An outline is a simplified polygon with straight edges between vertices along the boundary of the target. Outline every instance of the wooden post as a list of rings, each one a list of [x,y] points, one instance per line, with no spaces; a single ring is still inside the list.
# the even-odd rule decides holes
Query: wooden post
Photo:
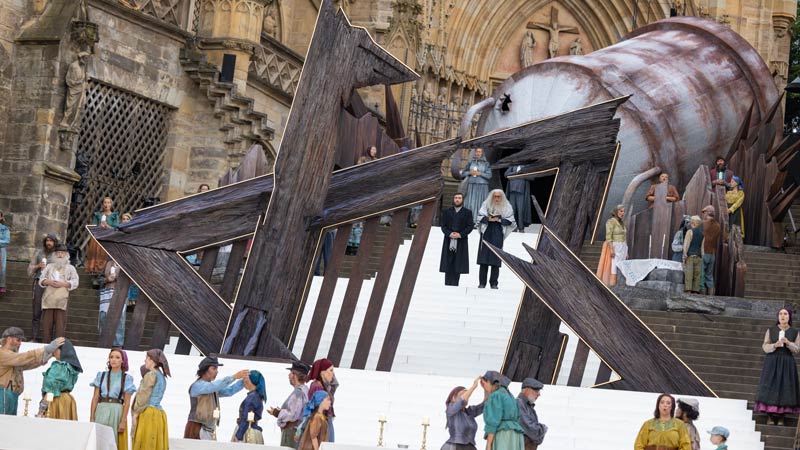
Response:
[[[148,296],[143,293],[145,292],[141,292],[137,300],[132,319],[129,326],[126,331],[125,344],[125,349],[138,350],[146,323],[151,301]]]
[[[597,376],[595,380],[595,385],[597,385],[608,382],[610,378],[612,372],[610,368],[605,363],[601,361]]]
[[[589,348],[582,340],[578,340],[575,356],[569,376],[567,386],[580,387],[581,385],[589,353]]]
[[[390,320],[377,366],[377,371],[390,371],[393,363],[410,304],[411,296],[419,271],[419,267],[429,235],[437,202],[433,201],[424,205],[412,243]]]
[[[150,348],[157,348],[163,350],[169,339],[169,333],[171,326],[171,324],[166,316],[160,313],[159,312],[153,331]]]
[[[106,317],[106,321],[98,341],[98,346],[102,348],[108,348],[112,346],[115,337],[116,331],[122,316],[123,310],[126,306],[127,294],[131,283],[130,279],[126,273],[119,268],[119,273]]]
[[[239,273],[244,263],[244,259],[247,248],[248,240],[241,240],[233,243],[228,260],[219,294],[223,299],[229,302],[234,301],[235,290],[239,279]]]

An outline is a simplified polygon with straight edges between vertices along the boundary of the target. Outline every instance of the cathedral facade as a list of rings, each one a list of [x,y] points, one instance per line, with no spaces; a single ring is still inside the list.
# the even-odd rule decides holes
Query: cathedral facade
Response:
[[[116,211],[124,212],[194,193],[202,183],[216,188],[219,178],[236,168],[247,149],[260,144],[268,161],[274,161],[314,27],[320,0],[0,0],[0,207],[13,231],[9,259],[26,260],[44,233],[55,232],[78,250],[89,239],[84,227],[105,196],[114,197]],[[421,80],[392,88],[411,142],[425,144],[454,136],[466,108],[486,97],[509,76],[527,66],[558,56],[584,54],[616,43],[637,27],[674,15],[700,16],[724,24],[743,36],[767,63],[780,90],[787,84],[791,26],[798,6],[794,0],[686,0],[673,2],[636,0],[500,0],[337,0],[353,24],[367,29],[376,41],[421,75]],[[366,107],[379,117],[384,115],[384,89],[368,89],[361,92]]]

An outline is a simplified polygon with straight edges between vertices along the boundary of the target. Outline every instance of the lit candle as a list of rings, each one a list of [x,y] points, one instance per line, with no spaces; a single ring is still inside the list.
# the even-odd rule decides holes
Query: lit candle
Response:
[[[49,403],[53,402],[54,398],[54,397],[53,393],[47,393],[46,396],[46,401]]]
[[[30,394],[26,391],[24,395],[24,400],[26,401],[30,401],[31,399]]]
[[[213,418],[215,419],[219,419],[220,417],[220,412],[219,408],[216,408],[213,412]]]
[[[428,417],[424,417],[422,423],[423,426],[429,426],[430,424],[430,418]]]
[[[382,414],[379,418],[379,422],[387,422],[386,416]]]
[[[248,412],[247,419],[248,422],[254,422],[255,420],[254,412],[253,411],[249,411],[251,412]]]

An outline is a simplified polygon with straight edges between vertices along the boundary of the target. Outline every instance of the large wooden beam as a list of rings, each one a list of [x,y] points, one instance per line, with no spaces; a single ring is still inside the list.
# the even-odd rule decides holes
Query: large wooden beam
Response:
[[[106,317],[106,322],[99,338],[98,346],[102,348],[107,348],[112,346],[117,328],[121,319],[122,313],[126,306],[127,294],[131,284],[130,279],[124,271],[120,270],[112,296]]]
[[[544,225],[538,250],[525,246],[533,261],[527,262],[490,245],[489,246],[511,270],[530,289],[582,339],[622,379],[611,384],[621,389],[651,392],[670,392],[688,395],[715,396],[714,392],[643,323],[633,312],[586,267],[548,227]],[[648,367],[653,370],[643,371],[641,367]]]

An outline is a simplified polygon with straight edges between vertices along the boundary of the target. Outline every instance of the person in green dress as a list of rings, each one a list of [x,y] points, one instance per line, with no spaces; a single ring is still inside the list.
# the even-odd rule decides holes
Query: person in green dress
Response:
[[[117,432],[117,450],[128,450],[128,433],[127,418],[131,402],[131,397],[136,391],[133,377],[128,372],[128,361],[126,353],[121,348],[112,348],[109,354],[107,364],[107,370],[98,372],[94,380],[90,385],[94,388],[94,392],[91,405],[90,421],[108,426]]]
[[[520,417],[518,405],[515,399],[508,390],[508,379],[496,371],[487,371],[481,379],[481,385],[488,396],[483,410],[485,439],[486,439],[486,450],[524,450],[524,432],[519,423]]]
[[[43,399],[40,405],[39,415],[54,419],[71,420],[77,421],[77,409],[75,401],[71,394],[79,375],[83,371],[73,344],[66,338],[64,344],[52,354],[56,359],[43,375],[42,394]],[[48,403],[45,399],[52,393],[52,401]]]

